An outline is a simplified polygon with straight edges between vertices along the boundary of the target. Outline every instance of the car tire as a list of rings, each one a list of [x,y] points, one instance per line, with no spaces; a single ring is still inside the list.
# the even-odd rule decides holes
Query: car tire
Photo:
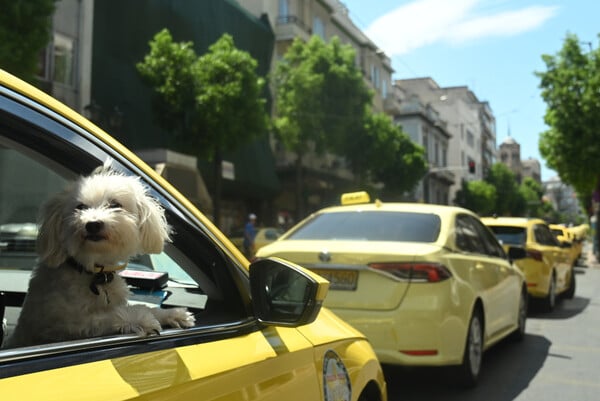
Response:
[[[511,335],[511,339],[515,341],[521,341],[525,338],[527,316],[528,312],[528,294],[526,290],[522,290],[519,302],[518,317],[517,327]]]
[[[552,312],[556,305],[556,279],[554,273],[551,278],[548,290],[548,293],[546,297],[542,299],[542,304],[544,311],[548,312]]]
[[[575,295],[576,285],[576,280],[574,268],[571,268],[570,272],[569,285],[567,289],[564,294],[564,298],[569,299],[573,299]]]
[[[475,309],[469,323],[465,347],[462,362],[456,369],[457,382],[463,387],[470,388],[476,386],[480,374],[483,358],[483,322],[482,315],[479,309]]]

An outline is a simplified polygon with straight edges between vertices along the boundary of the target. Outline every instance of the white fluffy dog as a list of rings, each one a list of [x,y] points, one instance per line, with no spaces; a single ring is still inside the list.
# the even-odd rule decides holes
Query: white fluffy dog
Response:
[[[125,267],[130,256],[147,253],[160,253],[170,233],[163,210],[155,199],[150,197],[139,179],[114,172],[106,165],[88,176],[81,178],[48,202],[43,209],[38,239],[39,265],[34,269],[27,294],[15,329],[3,347],[17,347],[122,333],[133,333],[143,336],[159,332],[163,326],[191,328],[195,322],[194,316],[184,308],[161,309],[139,305],[128,305],[129,290],[125,281],[115,272]]]

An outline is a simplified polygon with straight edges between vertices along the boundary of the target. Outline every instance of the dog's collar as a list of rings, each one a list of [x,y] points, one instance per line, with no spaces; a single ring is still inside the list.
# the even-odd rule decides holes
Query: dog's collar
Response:
[[[127,266],[127,263],[120,264],[115,266],[101,266],[95,265],[93,273],[86,270],[83,265],[78,262],[73,258],[69,257],[66,262],[70,266],[81,273],[85,273],[93,276],[89,288],[96,295],[100,294],[98,287],[98,285],[108,284],[114,280],[114,272],[123,269]],[[106,298],[106,302],[110,303],[106,290],[104,290]]]
[[[90,272],[85,269],[83,265],[76,261],[72,256],[67,259],[67,263],[72,267],[79,271],[80,273],[84,272],[88,274],[108,273],[118,271],[125,269],[128,264],[127,261],[121,264],[104,266],[105,265],[94,265],[94,271]]]

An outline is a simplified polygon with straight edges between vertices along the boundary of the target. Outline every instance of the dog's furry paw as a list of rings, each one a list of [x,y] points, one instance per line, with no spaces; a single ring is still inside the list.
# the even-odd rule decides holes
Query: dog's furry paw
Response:
[[[187,328],[195,326],[195,318],[193,314],[189,312],[186,308],[175,308],[165,309],[153,308],[152,311],[154,315],[158,320],[162,326],[169,326],[175,328]]]
[[[161,329],[161,324],[155,317],[148,307],[141,305],[132,305],[123,309],[125,315],[120,323],[117,331],[122,334],[136,334],[140,336],[146,336],[154,334],[159,334]]]

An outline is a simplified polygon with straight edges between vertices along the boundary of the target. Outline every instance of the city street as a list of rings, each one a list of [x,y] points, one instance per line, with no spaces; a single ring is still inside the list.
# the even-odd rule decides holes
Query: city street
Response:
[[[575,298],[571,300],[562,300],[552,313],[542,313],[534,307],[530,311],[527,326],[527,335],[522,343],[515,343],[508,340],[496,345],[485,354],[481,381],[476,389],[466,390],[457,387],[452,383],[447,369],[405,369],[393,367],[384,367],[388,385],[390,401],[408,400],[413,401],[451,400],[472,401],[478,400],[495,401],[539,401],[564,401],[569,400],[590,401],[599,399],[600,387],[598,372],[600,353],[600,265],[589,254],[577,268],[577,286]]]

